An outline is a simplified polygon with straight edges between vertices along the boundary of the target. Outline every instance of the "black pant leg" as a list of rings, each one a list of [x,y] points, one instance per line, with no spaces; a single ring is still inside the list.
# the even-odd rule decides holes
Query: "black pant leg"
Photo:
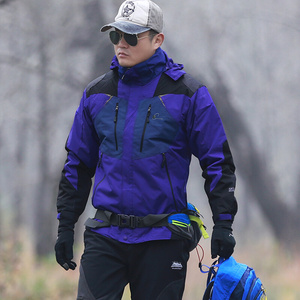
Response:
[[[129,268],[131,296],[133,300],[178,300],[182,299],[185,283],[187,268],[187,263],[189,256],[188,244],[187,240],[164,240],[160,241],[155,241],[137,244],[130,255],[130,270]]]
[[[84,235],[85,249],[81,259],[79,284],[78,285],[78,293],[77,300],[121,300],[125,285],[128,283],[128,275],[126,259],[126,249],[128,245],[120,243],[114,240],[102,236],[96,233],[86,230]]]
[[[133,300],[178,300],[182,299],[185,283],[187,264],[189,257],[188,242],[185,240],[170,240],[154,241],[137,244],[128,245],[102,236],[96,233],[85,231],[85,250],[81,260],[79,285],[78,286],[78,300],[121,300],[125,285],[129,282]]]

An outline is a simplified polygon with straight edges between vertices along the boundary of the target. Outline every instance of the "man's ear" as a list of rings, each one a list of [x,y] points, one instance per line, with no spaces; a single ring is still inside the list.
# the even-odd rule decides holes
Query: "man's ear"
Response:
[[[164,34],[162,33],[158,33],[160,34],[155,35],[153,39],[154,44],[155,48],[156,49],[157,49],[163,44],[164,38]]]

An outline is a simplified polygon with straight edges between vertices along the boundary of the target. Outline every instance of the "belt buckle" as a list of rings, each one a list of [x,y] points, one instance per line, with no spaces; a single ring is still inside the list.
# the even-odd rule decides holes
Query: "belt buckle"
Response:
[[[119,227],[136,228],[136,217],[134,215],[118,214],[118,225]]]

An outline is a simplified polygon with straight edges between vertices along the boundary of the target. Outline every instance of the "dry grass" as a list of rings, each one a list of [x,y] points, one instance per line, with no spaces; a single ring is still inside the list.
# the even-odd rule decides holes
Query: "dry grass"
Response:
[[[56,265],[54,257],[50,257],[38,260],[34,256],[30,245],[23,241],[16,239],[7,239],[0,245],[0,299],[11,300],[21,299],[24,300],[49,300],[62,299],[66,300],[71,299],[75,299],[77,285],[78,271],[66,273]]]
[[[75,299],[76,295],[78,275],[78,268],[74,271],[65,271],[56,264],[54,256],[38,260],[33,256],[31,246],[16,239],[12,240],[3,240],[0,246],[0,299],[11,300],[19,299],[38,300]],[[300,275],[300,257],[295,254],[289,253],[289,254],[277,245],[267,243],[259,245],[245,246],[241,249],[237,249],[234,256],[238,262],[245,263],[254,268],[257,274],[263,282],[267,290],[268,298],[272,300],[296,300],[300,299],[300,287],[299,283]],[[202,299],[202,297],[205,286],[206,275],[199,272],[197,254],[193,250],[189,263],[189,268],[184,296],[183,300],[191,300]],[[203,241],[205,253],[204,263],[209,264],[212,262],[209,256],[209,241]],[[130,299],[130,294],[127,287],[122,300]],[[75,260],[79,262],[79,256]]]

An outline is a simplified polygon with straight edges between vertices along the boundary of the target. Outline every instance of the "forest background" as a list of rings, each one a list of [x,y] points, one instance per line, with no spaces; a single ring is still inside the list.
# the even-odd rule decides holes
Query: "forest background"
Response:
[[[178,1],[156,0],[164,12],[166,38],[162,48],[178,63],[183,63],[186,70],[208,87],[223,120],[237,169],[237,197],[240,208],[233,226],[237,244],[234,256],[238,261],[252,266],[265,285],[269,299],[300,300],[300,259],[299,255],[300,175],[300,119],[299,83],[300,73],[300,2],[296,0],[281,1],[277,0],[252,1],[240,0],[194,0]],[[122,0],[52,0],[0,0],[0,230],[0,299],[75,299],[78,271],[65,272],[55,261],[53,248],[57,232],[56,201],[58,183],[66,155],[64,145],[83,91],[88,83],[108,70],[113,53],[113,48],[106,34],[98,32],[101,26],[113,20]],[[203,181],[198,162],[193,158],[188,186],[189,200],[200,209],[209,233],[212,229],[211,213],[203,189]],[[192,251],[184,300],[201,299],[206,277],[199,272],[197,252]],[[82,233],[84,220],[94,212],[89,207],[76,225],[75,258],[78,263],[82,252]],[[205,252],[204,263],[211,264],[209,240],[201,240]],[[129,291],[127,287],[124,299],[128,299]]]

